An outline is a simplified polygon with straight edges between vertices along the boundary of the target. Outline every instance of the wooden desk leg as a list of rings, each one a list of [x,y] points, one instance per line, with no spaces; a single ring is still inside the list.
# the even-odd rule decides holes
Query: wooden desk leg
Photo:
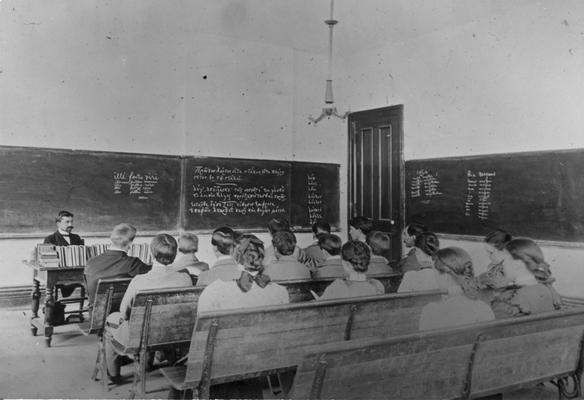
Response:
[[[45,304],[44,327],[45,345],[50,348],[52,339],[53,329],[52,323],[53,321],[53,310],[54,304],[53,287],[47,284],[45,291]]]
[[[32,313],[31,322],[31,332],[33,336],[36,336],[38,329],[32,320],[39,317],[38,312],[40,304],[41,293],[40,292],[40,283],[37,279],[33,279],[32,303],[32,307],[31,309]]]

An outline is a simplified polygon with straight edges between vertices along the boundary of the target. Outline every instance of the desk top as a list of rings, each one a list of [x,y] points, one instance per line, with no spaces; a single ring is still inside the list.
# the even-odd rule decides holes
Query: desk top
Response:
[[[80,270],[84,270],[85,266],[60,267],[47,267],[37,263],[37,262],[26,260],[22,260],[22,263],[28,266],[29,267],[39,271],[63,271]]]

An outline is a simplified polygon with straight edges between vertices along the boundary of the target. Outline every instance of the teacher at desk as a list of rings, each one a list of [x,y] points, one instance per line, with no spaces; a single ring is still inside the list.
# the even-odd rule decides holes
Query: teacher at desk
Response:
[[[70,212],[62,209],[58,214],[56,218],[57,231],[45,238],[43,244],[52,244],[56,246],[84,245],[84,240],[78,235],[72,233],[73,227],[73,219],[74,215]],[[68,297],[72,294],[76,287],[81,286],[78,284],[60,285],[62,296],[64,297]]]
[[[64,210],[59,212],[56,218],[57,231],[43,239],[45,244],[52,244],[57,246],[80,245],[84,245],[84,240],[78,235],[72,233],[73,227],[73,219],[74,215],[70,212]]]

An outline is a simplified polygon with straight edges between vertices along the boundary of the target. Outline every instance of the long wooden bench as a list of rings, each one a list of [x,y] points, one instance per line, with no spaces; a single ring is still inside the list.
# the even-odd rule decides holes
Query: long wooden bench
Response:
[[[97,286],[94,301],[90,309],[89,320],[86,322],[78,324],[79,328],[84,335],[96,334],[98,338],[97,354],[95,366],[92,376],[92,380],[97,380],[98,371],[101,375],[101,379],[105,389],[108,389],[107,369],[105,358],[105,352],[103,336],[106,318],[111,312],[118,311],[121,301],[132,278],[114,278],[112,279],[99,279]]]
[[[211,385],[293,370],[301,362],[304,350],[307,346],[324,344],[340,340],[401,335],[418,330],[418,322],[423,305],[440,298],[440,292],[425,292],[376,296],[336,300],[307,302],[278,306],[199,313],[193,333],[186,365],[162,368],[161,371],[175,389],[181,391],[195,388],[197,397],[208,399]]]
[[[551,381],[559,388],[560,397],[574,398],[581,395],[580,380],[583,368],[584,322],[584,308],[569,310],[471,325],[454,329],[437,330],[386,339],[371,339],[332,343],[307,349],[304,359],[297,371],[291,393],[294,398],[305,399],[330,399],[334,398],[355,399],[363,398],[404,399],[463,399],[476,398],[532,386],[542,382]]]
[[[135,298],[130,312],[129,327],[129,342],[124,344],[112,339],[112,345],[118,354],[131,357],[134,361],[134,373],[132,387],[130,391],[130,397],[144,397],[145,393],[147,355],[151,352],[161,349],[183,345],[188,345],[191,339],[196,318],[196,313],[199,295],[204,288],[184,287],[180,288],[148,290],[139,291]],[[108,334],[108,326],[105,333]]]
[[[317,278],[319,279],[278,281],[277,283],[286,287],[290,297],[290,302],[293,303],[313,300],[314,298],[311,293],[311,291],[315,292],[318,296],[322,295],[327,286],[328,286],[337,278]],[[391,273],[389,274],[368,275],[368,278],[373,278],[378,280],[383,284],[386,294],[396,292],[401,282],[403,274],[399,273]]]

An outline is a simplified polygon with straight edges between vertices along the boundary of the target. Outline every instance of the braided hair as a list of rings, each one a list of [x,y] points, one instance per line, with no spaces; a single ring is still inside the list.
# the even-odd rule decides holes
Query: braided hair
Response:
[[[457,247],[449,247],[438,250],[434,255],[435,267],[440,273],[449,274],[461,288],[464,294],[468,297],[474,300],[479,299],[479,287],[475,279],[474,274],[471,257],[464,249]]]
[[[354,270],[362,273],[367,271],[371,256],[370,250],[367,244],[359,241],[347,241],[342,247],[341,251],[342,259],[348,262],[352,265]]]

